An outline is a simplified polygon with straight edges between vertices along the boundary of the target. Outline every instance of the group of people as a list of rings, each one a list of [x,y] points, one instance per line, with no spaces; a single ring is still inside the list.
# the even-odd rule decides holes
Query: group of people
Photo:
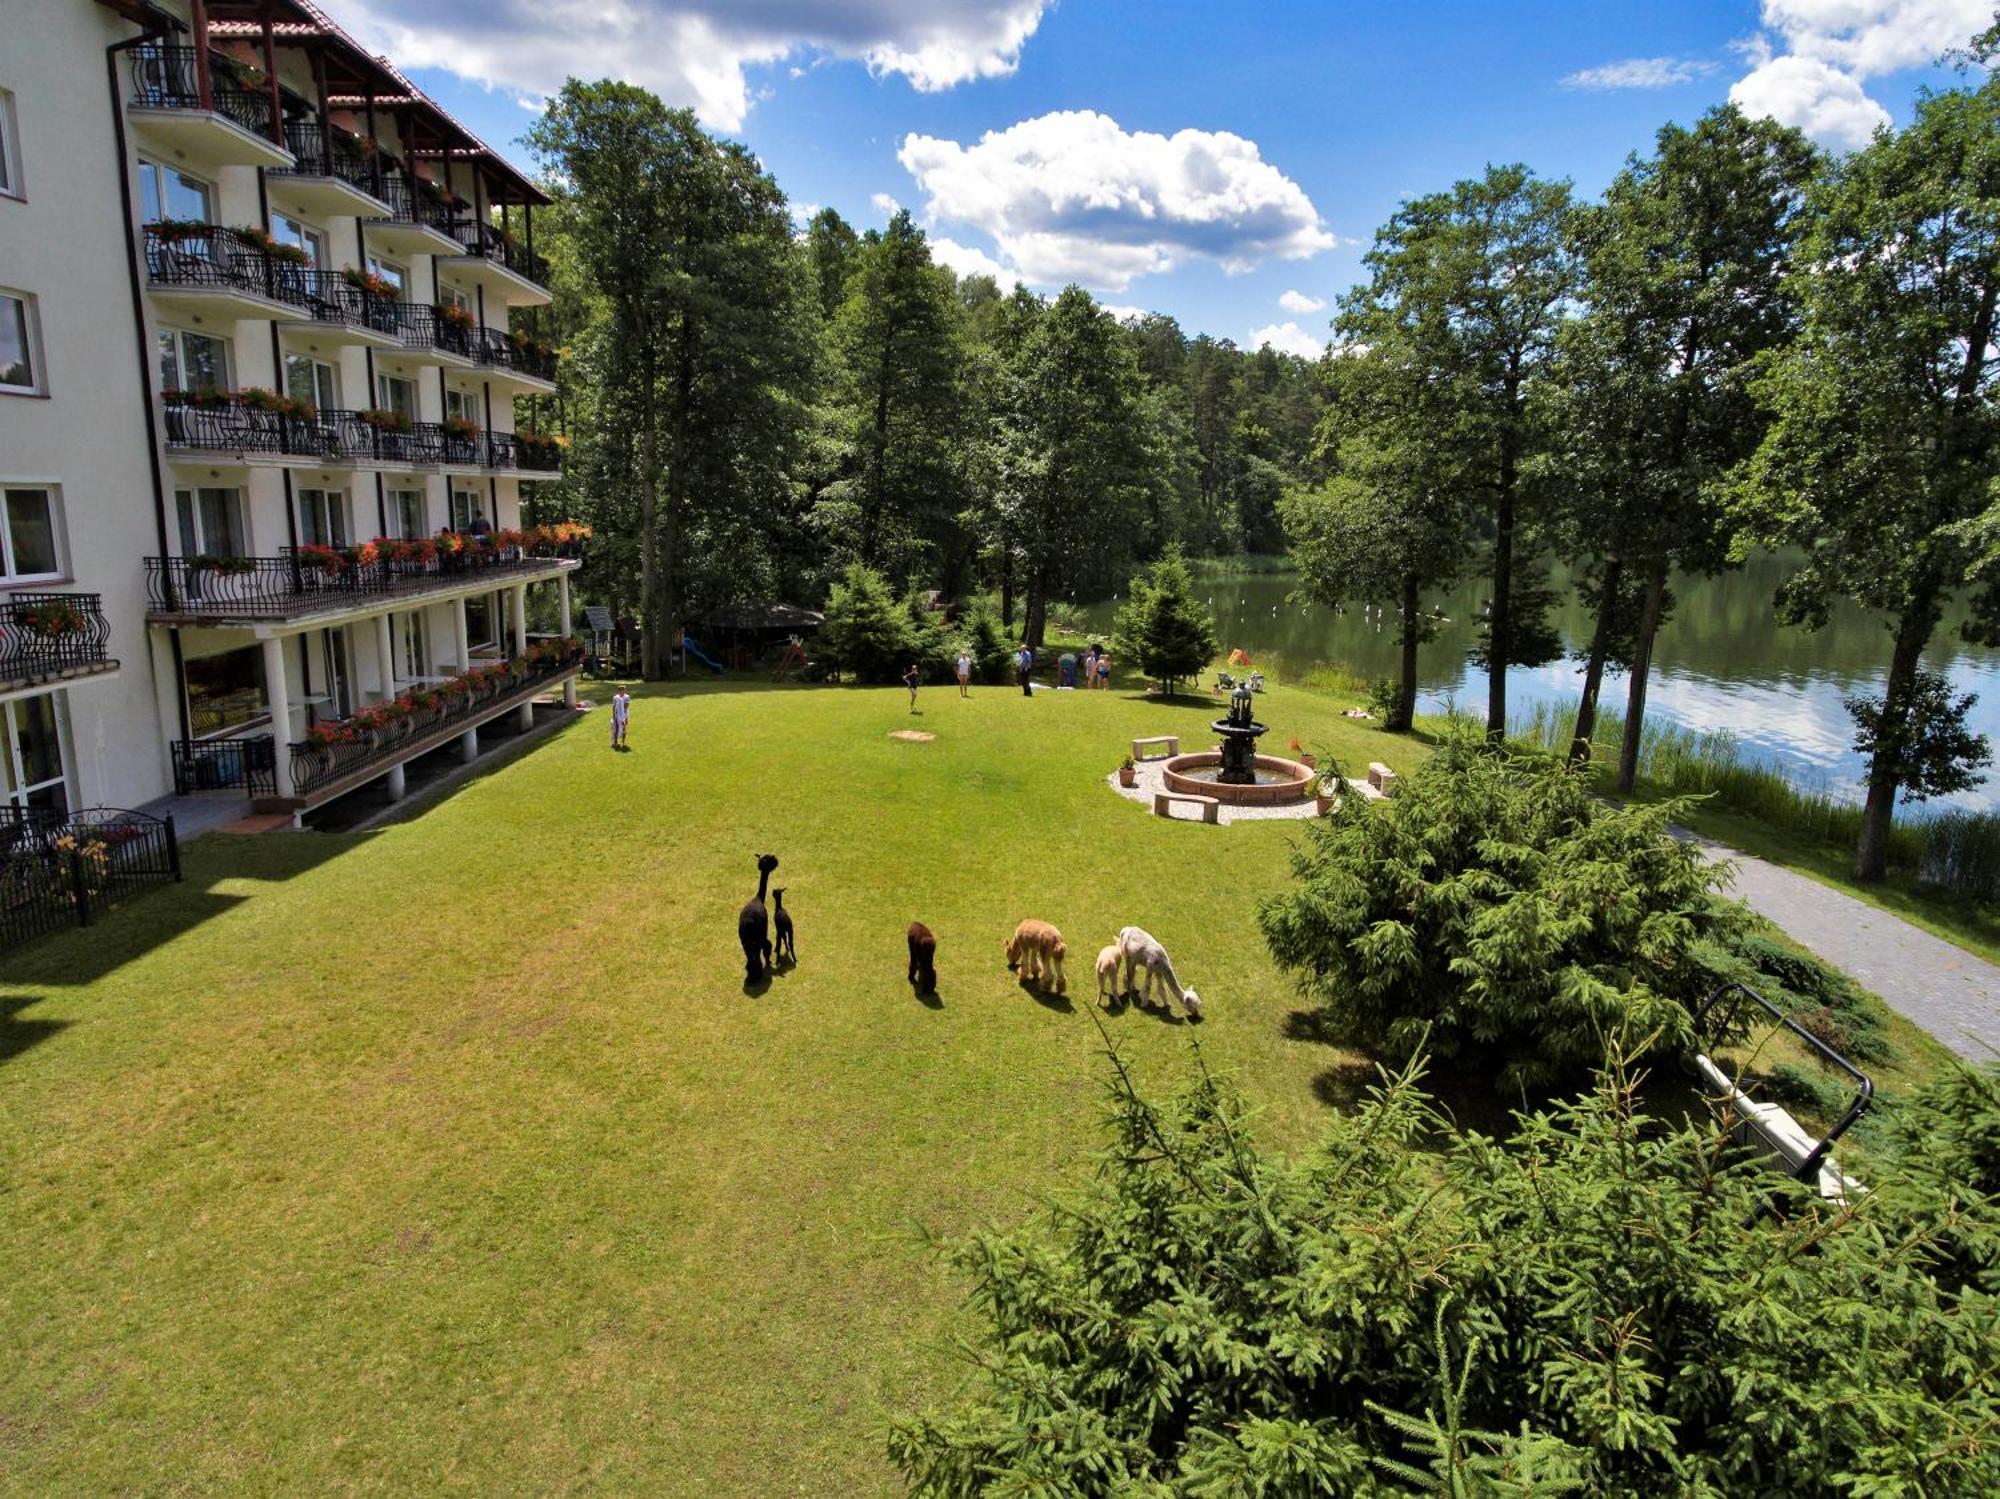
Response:
[[[1093,642],[1080,662],[1066,654],[1060,658],[1059,669],[1060,686],[1075,687],[1079,663],[1084,687],[1109,689],[1112,657],[1101,645]],[[1024,642],[1013,654],[1017,680],[1025,696],[1032,696],[1035,653],[1031,646]],[[960,697],[968,697],[975,664],[970,652],[962,647],[953,664]],[[901,678],[910,696],[910,712],[915,713],[922,671],[918,663],[911,662]]]

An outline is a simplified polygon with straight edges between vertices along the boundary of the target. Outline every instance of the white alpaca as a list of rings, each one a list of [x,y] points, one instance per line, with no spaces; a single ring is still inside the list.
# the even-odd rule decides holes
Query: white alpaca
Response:
[[[1117,934],[1117,946],[1125,965],[1127,991],[1140,998],[1142,1003],[1152,1005],[1155,983],[1164,985],[1167,998],[1179,1002],[1189,1016],[1200,1017],[1203,1003],[1193,988],[1182,989],[1163,945],[1141,928],[1125,927]],[[1134,972],[1144,969],[1145,978],[1143,992],[1133,983]]]
[[[1122,949],[1115,943],[1100,950],[1096,962],[1096,969],[1099,998],[1116,998],[1119,991],[1118,976],[1122,958]]]

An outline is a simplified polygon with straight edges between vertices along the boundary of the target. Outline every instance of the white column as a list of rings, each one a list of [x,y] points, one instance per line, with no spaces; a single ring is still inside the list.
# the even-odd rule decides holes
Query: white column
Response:
[[[406,793],[406,779],[404,765],[399,763],[390,769],[386,778],[386,788],[388,796],[392,801],[401,800]]]
[[[527,598],[527,583],[519,583],[511,590],[512,636],[512,653],[517,657],[525,653],[527,646],[526,612]],[[517,709],[517,725],[523,733],[533,727],[533,711],[531,703],[523,702]]]
[[[278,798],[290,799],[294,794],[289,748],[290,706],[283,637],[274,636],[263,640],[263,656],[274,743],[275,793]]]
[[[566,638],[570,635],[572,627],[570,589],[567,570],[558,574],[559,598],[559,631]],[[563,683],[563,701],[566,708],[574,709],[578,703],[574,676],[566,678]]]
[[[452,621],[457,669],[461,671],[469,669],[471,664],[465,596],[461,595],[452,601]]]
[[[378,659],[378,678],[385,698],[394,696],[397,691],[393,637],[389,613],[385,612],[375,616],[375,640]]]

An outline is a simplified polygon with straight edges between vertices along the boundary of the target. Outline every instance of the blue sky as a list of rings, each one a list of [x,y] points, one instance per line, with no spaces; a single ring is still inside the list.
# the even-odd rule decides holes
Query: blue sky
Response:
[[[1249,344],[1258,333],[1305,351],[1325,335],[1331,300],[1358,277],[1367,240],[1401,198],[1514,159],[1594,193],[1667,119],[1686,121],[1727,98],[1797,124],[1833,147],[1854,145],[1880,120],[1904,121],[1921,85],[1949,81],[1925,61],[1992,20],[1995,0],[1599,0],[1595,3],[1312,3],[1308,0],[321,0],[321,4],[498,147],[526,162],[518,140],[536,101],[571,71],[645,83],[756,150],[797,206],[832,205],[859,227],[881,222],[890,200],[910,207],[961,268],[994,265],[1046,289],[1076,278],[1113,306],[1165,310],[1187,327]]]

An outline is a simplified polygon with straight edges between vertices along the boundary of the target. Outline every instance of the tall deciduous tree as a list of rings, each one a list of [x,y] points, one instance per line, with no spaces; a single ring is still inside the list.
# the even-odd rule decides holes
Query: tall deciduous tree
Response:
[[[1922,655],[1974,557],[1967,524],[1985,507],[2000,459],[1995,311],[2000,289],[2000,80],[1923,99],[1909,128],[1877,139],[1834,170],[1814,196],[1812,221],[1794,272],[1805,318],[1799,339],[1767,360],[1755,388],[1772,421],[1735,494],[1752,536],[1804,549],[1804,562],[1779,590],[1779,612],[1789,621],[1817,628],[1843,595],[1886,614],[1893,641],[1882,698],[1859,705],[1860,746],[1868,756],[1868,791],[1854,862],[1859,879],[1882,879],[1897,794],[1919,798],[1966,782],[1985,745],[1965,733],[1962,710],[1921,667]],[[2000,581],[1988,581],[1970,619],[1968,635],[2000,640]]]
[[[560,186],[570,255],[601,328],[604,418],[637,427],[636,441],[605,434],[617,481],[637,491],[643,667],[649,678],[661,674],[664,645],[686,607],[703,593],[737,592],[759,580],[769,556],[763,541],[789,494],[788,471],[803,411],[800,398],[809,368],[803,269],[781,192],[748,151],[702,132],[690,111],[670,109],[646,91],[624,84],[569,80],[529,137]]]
[[[999,506],[1006,543],[1019,562],[1026,606],[1024,637],[1035,646],[1043,642],[1049,599],[1123,549],[1153,478],[1149,468],[1153,455],[1143,437],[1140,381],[1134,358],[1114,319],[1078,286],[1069,287],[1031,321],[1007,372],[996,434]]]
[[[1565,549],[1597,564],[1591,584],[1595,616],[1575,737],[1576,753],[1588,753],[1604,666],[1614,660],[1630,670],[1618,785],[1630,792],[1635,775],[1653,649],[1672,571],[1713,571],[1726,561],[1727,527],[1713,493],[1713,481],[1754,449],[1763,427],[1746,387],[1751,360],[1790,337],[1796,322],[1783,277],[1818,157],[1799,132],[1725,106],[1707,113],[1692,130],[1670,125],[1660,130],[1652,157],[1630,161],[1599,203],[1573,217],[1588,312],[1566,326],[1546,394],[1550,431],[1557,433]]]
[[[1497,740],[1506,730],[1506,666],[1525,663],[1518,648],[1513,604],[1521,529],[1533,499],[1532,479],[1545,439],[1530,398],[1535,383],[1553,356],[1558,328],[1576,288],[1576,263],[1566,227],[1572,208],[1568,184],[1538,179],[1526,166],[1490,166],[1484,176],[1408,202],[1379,233],[1367,260],[1372,279],[1344,297],[1337,328],[1346,342],[1389,350],[1423,374],[1428,394],[1420,410],[1384,418],[1408,430],[1380,447],[1406,449],[1422,441],[1437,451],[1431,465],[1448,480],[1451,496],[1490,515],[1493,530],[1492,593],[1487,615],[1489,675],[1488,734]]]
[[[863,240],[831,333],[839,377],[836,399],[848,452],[846,481],[831,487],[823,503],[838,507],[831,530],[849,529],[860,560],[870,566],[887,565],[893,574],[916,563],[920,543],[939,544],[942,530],[957,513],[961,474],[966,366],[959,333],[961,318],[952,274],[933,262],[925,236],[906,211],[899,211],[884,230]]]

